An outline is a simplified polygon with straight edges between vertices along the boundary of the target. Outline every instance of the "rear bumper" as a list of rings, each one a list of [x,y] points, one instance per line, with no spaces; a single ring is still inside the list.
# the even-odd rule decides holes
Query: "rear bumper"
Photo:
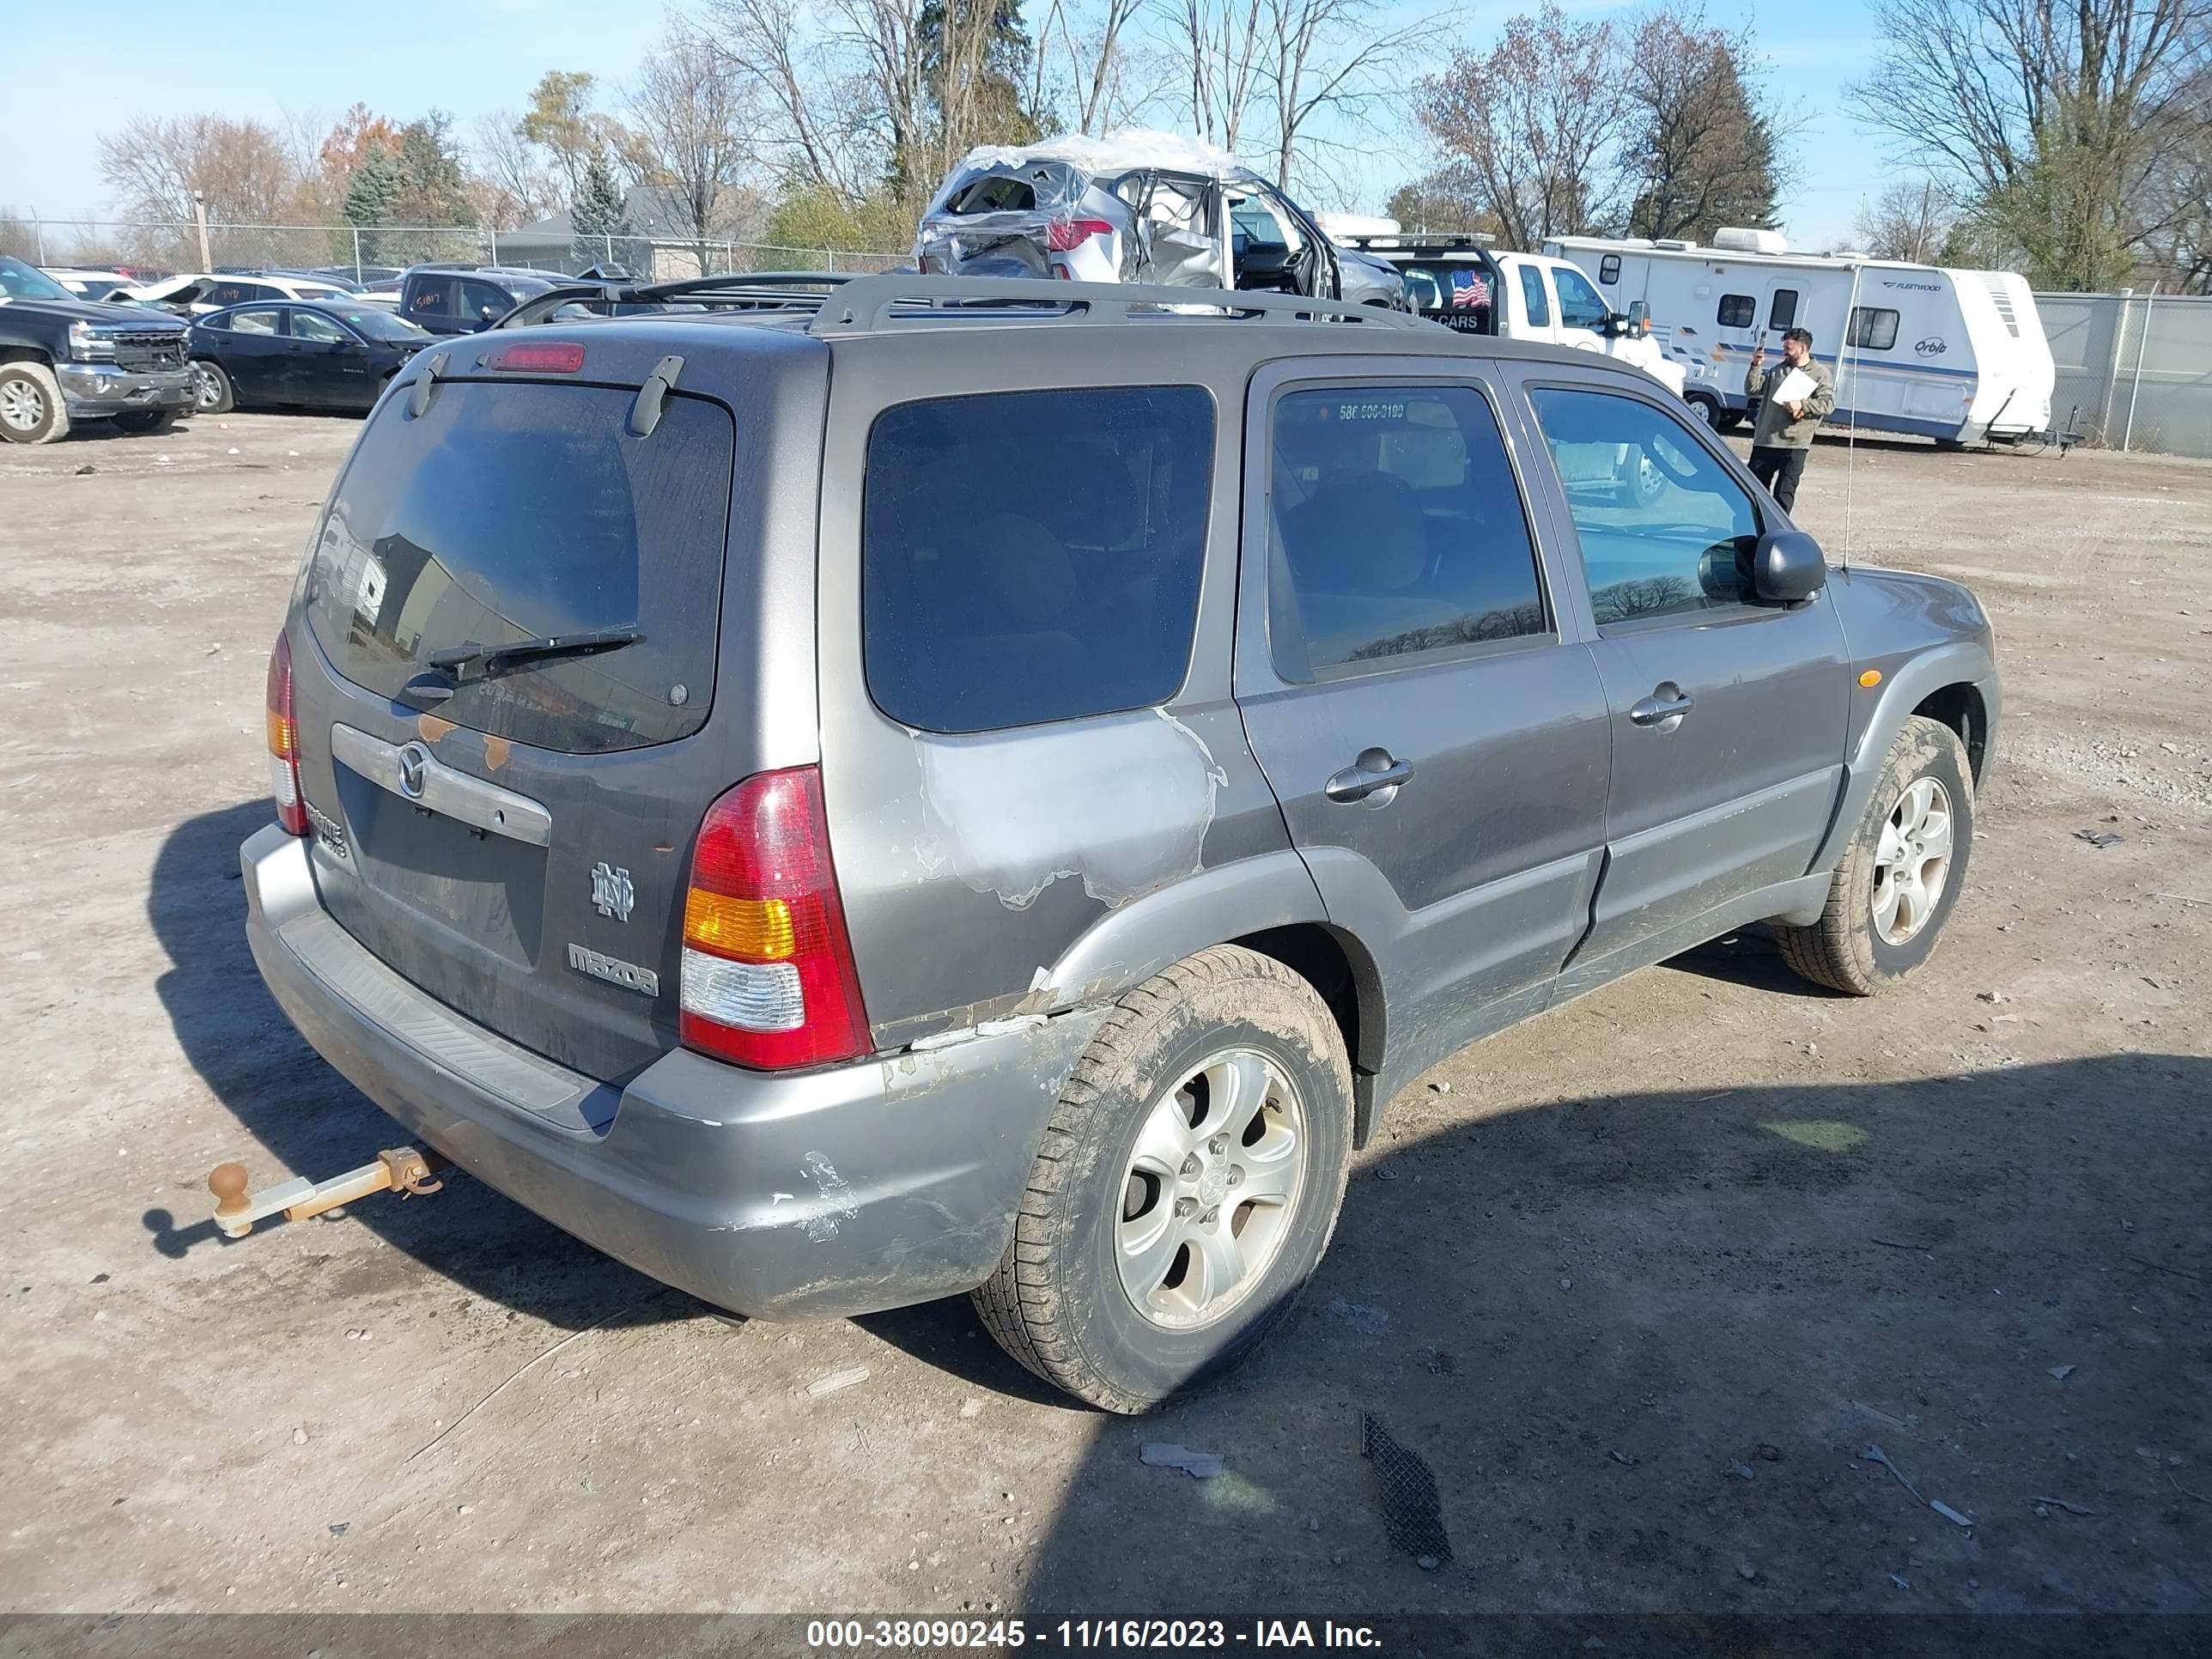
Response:
[[[155,371],[123,369],[111,364],[66,362],[55,367],[67,410],[72,419],[97,418],[144,410],[189,408],[192,401],[191,374],[188,368]]]
[[[1060,1085],[1100,1016],[1084,1011],[918,1053],[789,1077],[750,1073],[681,1049],[667,1054],[621,1088],[609,1119],[603,1085],[514,1047],[401,980],[344,933],[320,906],[307,842],[270,825],[241,846],[249,941],[259,970],[289,1019],[332,1066],[422,1141],[543,1218],[642,1273],[739,1314],[768,1318],[837,1317],[907,1304],[973,1289],[998,1263]]]

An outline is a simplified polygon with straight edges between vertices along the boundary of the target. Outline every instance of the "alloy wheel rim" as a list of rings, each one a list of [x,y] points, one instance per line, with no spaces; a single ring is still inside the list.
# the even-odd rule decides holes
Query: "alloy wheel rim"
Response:
[[[15,380],[0,386],[0,419],[13,428],[22,431],[34,430],[43,422],[46,413],[46,401],[39,387],[27,380]]]
[[[1954,819],[1948,793],[1936,779],[1923,777],[1908,785],[1883,824],[1877,846],[1870,903],[1871,921],[1879,937],[1893,946],[1905,945],[1923,931],[1943,895],[1954,852]]]
[[[211,410],[219,398],[219,391],[214,375],[204,367],[195,368],[193,379],[196,406],[204,410]]]
[[[1138,1314],[1158,1326],[1184,1330],[1216,1322],[1250,1294],[1284,1245],[1303,1190],[1306,1127],[1303,1101],[1282,1070],[1266,1055],[1249,1048],[1232,1048],[1204,1060],[1160,1096],[1145,1118],[1123,1178],[1115,1233],[1115,1258],[1124,1288]]]

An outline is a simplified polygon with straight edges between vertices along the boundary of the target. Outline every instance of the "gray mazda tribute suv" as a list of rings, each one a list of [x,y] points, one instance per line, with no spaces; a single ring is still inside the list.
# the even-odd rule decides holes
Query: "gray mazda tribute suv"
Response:
[[[370,416],[325,509],[270,670],[269,727],[279,820],[242,848],[252,953],[285,1012],[336,1068],[447,1158],[611,1255],[726,1310],[780,1320],[850,1315],[965,1291],[1022,1363],[1098,1407],[1137,1412],[1236,1361],[1285,1313],[1328,1247],[1353,1154],[1395,1091],[1465,1043],[1733,928],[1768,922],[1798,970],[1844,993],[1876,994],[1926,961],[1963,886],[2000,698],[1990,625],[1969,592],[1924,576],[1832,568],[1691,411],[1636,370],[1589,354],[1462,336],[1401,314],[1295,297],[900,275],[856,280],[818,300],[505,328],[419,353]]]

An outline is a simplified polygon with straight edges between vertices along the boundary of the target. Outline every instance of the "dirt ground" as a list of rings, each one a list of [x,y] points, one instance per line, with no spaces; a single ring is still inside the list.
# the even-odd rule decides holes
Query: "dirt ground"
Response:
[[[2212,1612],[2211,1035],[2203,1015],[2212,902],[2212,466],[2106,455],[1950,455],[1915,445],[1821,443],[1799,515],[1832,550],[1967,580],[1995,616],[2009,693],[2001,754],[1949,939],[1911,992],[1875,1005],[1813,992],[1748,938],[1655,969],[1455,1057],[1397,1100],[1358,1168],[1334,1250],[1288,1328],[1230,1386],[1138,1425],[1072,1408],[1002,1358],[960,1302],[815,1328],[723,1324],[460,1176],[441,1195],[222,1241],[208,1221],[207,1170],[237,1157],[262,1181],[348,1168],[395,1137],[276,1013],[244,947],[235,845],[270,817],[261,730],[264,659],[315,509],[357,425],[347,420],[239,415],[171,434],[0,451],[0,822],[12,899],[0,908],[0,1060],[9,1173],[0,1365],[17,1474],[0,1489],[0,1607],[19,1612],[644,1609],[1186,1613],[1299,1606],[1335,1611]],[[1387,1542],[1358,1431],[1365,1411],[1434,1468],[1454,1559],[1427,1572]],[[1154,1438],[1224,1454],[1228,1473],[1209,1482],[1139,1462]],[[818,1395],[808,1385],[861,1366],[865,1379]]]

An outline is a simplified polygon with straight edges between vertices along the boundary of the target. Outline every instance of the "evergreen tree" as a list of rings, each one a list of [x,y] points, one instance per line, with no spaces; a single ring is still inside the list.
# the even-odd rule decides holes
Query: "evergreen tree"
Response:
[[[394,210],[404,184],[397,157],[381,143],[367,146],[348,185],[342,209],[343,217],[360,230],[360,246],[363,260],[375,261],[380,258],[380,240],[370,229],[393,222]],[[350,258],[349,245],[345,256]]]
[[[574,236],[573,252],[588,265],[623,258],[620,252],[610,251],[610,239],[626,239],[633,234],[625,215],[625,198],[603,151],[594,151],[585,166],[570,215]]]
[[[401,184],[392,210],[397,222],[415,226],[445,227],[469,222],[465,170],[450,131],[451,117],[435,110],[401,128],[397,163]]]
[[[1747,82],[1744,69],[1749,38],[1706,25],[1700,13],[1663,10],[1649,15],[1638,27],[1625,63],[1624,106],[1627,122],[1622,153],[1631,198],[1627,227],[1630,235],[1709,240],[1719,226],[1770,227],[1774,223],[1782,179],[1775,119]]]

